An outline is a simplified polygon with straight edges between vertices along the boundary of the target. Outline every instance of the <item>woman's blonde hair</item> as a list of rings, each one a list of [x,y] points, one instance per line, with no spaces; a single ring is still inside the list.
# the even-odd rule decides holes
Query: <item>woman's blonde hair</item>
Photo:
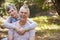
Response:
[[[30,11],[27,5],[23,5],[23,7],[22,5],[19,11],[21,11],[21,9],[26,9],[29,14],[30,14]]]

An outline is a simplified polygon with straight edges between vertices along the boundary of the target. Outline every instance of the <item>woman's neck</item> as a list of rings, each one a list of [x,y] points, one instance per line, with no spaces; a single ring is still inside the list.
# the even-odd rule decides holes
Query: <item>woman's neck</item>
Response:
[[[27,21],[28,20],[20,20],[19,23],[21,26],[25,25]]]

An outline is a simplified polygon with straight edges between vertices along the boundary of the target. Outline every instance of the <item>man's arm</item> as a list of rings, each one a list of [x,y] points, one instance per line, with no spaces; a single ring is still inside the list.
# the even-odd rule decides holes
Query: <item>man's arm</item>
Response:
[[[37,28],[37,23],[33,21],[28,18],[28,22],[31,24],[25,28],[23,28],[20,30],[19,28],[15,28],[15,27],[16,26],[9,22],[10,20],[10,18],[8,18],[8,21],[7,19],[5,23],[4,21],[4,25],[6,28],[18,30],[16,31],[19,32],[23,34],[24,33],[27,31],[34,29],[36,26]]]
[[[27,31],[34,29],[37,27],[37,23],[32,20],[28,18],[28,22],[31,24],[25,28],[23,28]]]
[[[31,24],[29,25],[28,26],[24,28],[20,28],[19,30],[19,28],[17,29],[18,33],[24,34],[25,32],[35,29],[37,27],[37,23],[29,19],[28,18],[28,22]]]
[[[14,25],[10,23],[11,17],[7,18],[7,19],[3,24],[3,26],[9,29],[14,29],[15,26]]]

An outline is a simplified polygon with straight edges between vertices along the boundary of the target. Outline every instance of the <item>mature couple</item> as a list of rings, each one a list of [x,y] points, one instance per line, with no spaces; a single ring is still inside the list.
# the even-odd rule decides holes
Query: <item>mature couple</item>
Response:
[[[6,6],[6,10],[10,15],[9,19],[8,17],[7,20],[4,22],[4,26],[9,29],[8,34],[8,39],[6,40],[35,40],[35,30],[34,30],[37,25],[37,23],[29,19],[30,11],[28,7],[24,5],[21,7],[19,11],[17,11],[16,7],[14,5],[10,4]]]

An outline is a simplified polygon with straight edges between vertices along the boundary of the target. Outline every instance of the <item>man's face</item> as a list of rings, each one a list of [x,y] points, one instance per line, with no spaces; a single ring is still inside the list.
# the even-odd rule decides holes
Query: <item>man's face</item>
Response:
[[[7,12],[11,15],[9,16],[11,16],[15,18],[17,15],[17,11],[12,8]]]
[[[26,10],[28,9],[24,9],[24,8],[20,10],[19,13],[21,19],[27,19],[29,15],[28,11]]]

